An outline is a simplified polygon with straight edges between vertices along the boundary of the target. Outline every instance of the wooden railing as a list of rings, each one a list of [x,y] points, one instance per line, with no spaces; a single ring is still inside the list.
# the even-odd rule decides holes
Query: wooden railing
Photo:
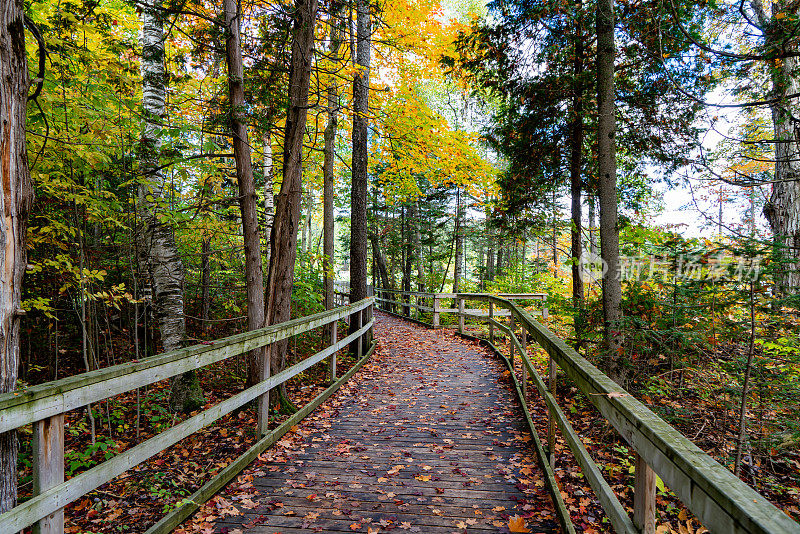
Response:
[[[397,313],[397,309],[404,310],[399,314],[424,322],[420,319],[424,313],[431,314],[432,322],[428,323],[430,326],[439,327],[441,314],[446,313],[457,313],[459,309],[451,307],[444,307],[444,302],[455,302],[458,295],[454,293],[408,292],[397,290],[377,289],[376,302],[380,309]],[[539,307],[533,312],[547,319],[549,314],[546,293],[506,293],[498,295],[509,300],[525,300],[539,302]],[[484,308],[465,309],[465,312],[476,315],[489,314]],[[509,316],[510,312],[500,311],[498,316]],[[410,311],[412,307],[416,313],[412,316]]]
[[[528,312],[506,298],[485,294],[457,294],[458,332],[465,334],[466,319],[489,323],[488,342],[508,363],[514,383],[521,384],[518,392],[549,482],[556,485],[552,474],[557,426],[598,498],[616,532],[628,534],[655,533],[656,489],[656,473],[711,533],[800,534],[799,525],[627,392],[539,322]],[[559,405],[555,395],[559,368],[611,424],[635,452],[635,472],[633,514],[632,519],[603,476],[600,468],[591,457]],[[533,426],[525,400],[525,389],[530,379],[547,406],[549,418],[546,448],[541,444]],[[550,355],[546,381],[532,365],[526,349],[529,335]],[[553,487],[554,498],[565,531],[575,532],[558,489]],[[494,344],[495,328],[510,340],[508,357],[504,356]],[[488,313],[473,314],[466,306],[467,301],[487,303]],[[522,358],[522,371],[518,381],[513,363],[516,353]],[[496,319],[503,315],[508,319],[504,324]]]
[[[366,352],[363,341],[373,325],[372,310],[374,299],[368,298],[357,303],[204,344],[154,356],[137,362],[119,365],[0,395],[0,434],[33,423],[33,461],[34,497],[0,516],[0,533],[15,533],[34,523],[41,534],[63,533],[64,523],[63,509],[66,505],[236,409],[259,398],[259,430],[263,437],[233,464],[240,470],[343,383],[355,369],[336,381],[336,352],[354,342],[360,357]],[[64,482],[64,413],[92,403],[248,352],[346,318],[361,326],[357,331],[337,341],[335,327],[331,346],[153,437]],[[268,391],[327,358],[334,384],[277,429],[267,432]],[[195,509],[238,472],[229,466],[157,527],[147,532],[167,532]],[[359,359],[358,367],[366,360],[365,356]]]

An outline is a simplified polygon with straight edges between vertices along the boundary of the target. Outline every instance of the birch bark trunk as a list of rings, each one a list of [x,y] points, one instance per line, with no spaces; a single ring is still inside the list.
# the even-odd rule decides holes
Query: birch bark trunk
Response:
[[[33,192],[28,166],[25,130],[27,95],[30,86],[25,45],[23,5],[22,0],[10,0],[3,3],[3,8],[0,12],[0,119],[0,182],[2,186],[0,209],[4,215],[0,228],[0,272],[4,273],[0,279],[0,387],[0,393],[10,392],[16,388],[19,358],[19,342],[21,286],[27,260],[25,243],[28,215],[33,198]],[[0,514],[16,506],[17,496],[17,457],[18,445],[16,431],[0,434]]]
[[[163,123],[166,113],[166,80],[164,50],[163,13],[161,0],[148,0],[143,3],[141,40],[142,48],[141,72],[143,81],[143,112],[144,122],[141,137],[139,163],[142,180],[139,187],[138,198],[139,214],[144,226],[143,233],[144,243],[143,250],[147,267],[153,283],[153,303],[164,352],[180,349],[184,344],[186,335],[184,308],[184,267],[177,250],[173,227],[161,218],[165,197],[166,179],[162,171],[160,158]],[[172,380],[170,404],[173,409],[188,412],[200,407],[204,401],[196,373],[192,370]]]

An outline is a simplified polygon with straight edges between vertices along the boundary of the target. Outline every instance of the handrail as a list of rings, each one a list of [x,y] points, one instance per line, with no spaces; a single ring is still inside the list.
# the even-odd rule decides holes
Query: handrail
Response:
[[[458,309],[454,312],[459,318],[459,331],[463,332],[465,319],[475,319],[489,324],[490,342],[495,327],[510,336],[512,362],[515,349],[523,360],[523,390],[528,373],[544,400],[551,418],[558,426],[617,532],[641,532],[647,534],[655,531],[655,471],[664,482],[710,531],[717,533],[800,534],[800,525],[712,458],[584,358],[526,311],[508,299],[490,294],[462,293],[457,295]],[[620,434],[637,453],[634,512],[633,523],[583,445],[558,404],[554,395],[532,364],[527,354],[526,341],[528,333],[549,355],[551,359],[549,383],[555,385],[553,372],[556,364]],[[489,302],[489,313],[486,317],[464,308],[465,301]],[[510,314],[508,326],[494,319],[496,306],[508,310]],[[514,330],[518,325],[523,339],[521,343]],[[549,444],[552,462],[553,446],[551,430]]]
[[[34,422],[34,497],[0,515],[0,532],[17,532],[37,522],[41,533],[63,532],[63,507],[87,493],[234,410],[266,394],[273,388],[325,359],[330,359],[331,375],[335,381],[335,359],[337,351],[357,341],[359,357],[363,354],[363,338],[373,327],[372,314],[368,312],[374,304],[374,299],[370,297],[353,304],[216,341],[208,345],[198,345],[154,356],[140,361],[123,364],[5,394],[0,395],[0,431],[4,432]],[[346,317],[357,320],[358,330],[337,342],[335,330],[330,345],[317,353],[159,434],[64,482],[63,413],[73,409],[250,351],[339,320]]]
[[[418,292],[379,288],[376,288],[375,291],[377,303],[389,304],[403,308],[415,308],[418,312],[415,319],[429,326],[439,327],[441,314],[446,313],[457,313],[457,308],[447,308],[442,306],[442,300],[455,300],[460,294],[452,293]],[[547,301],[548,293],[504,293],[500,296],[513,300],[534,300],[541,301],[541,307],[534,312],[542,315],[543,319],[548,319],[549,311]],[[420,312],[432,313],[432,323],[421,321]],[[488,313],[483,309],[470,309],[466,312],[475,313]],[[431,301],[430,307],[421,303],[426,299]],[[384,307],[378,306],[384,311],[393,312]],[[383,298],[392,295],[398,295],[394,298]],[[398,298],[403,299],[406,296],[406,300],[394,300]],[[417,299],[416,303],[412,297]]]

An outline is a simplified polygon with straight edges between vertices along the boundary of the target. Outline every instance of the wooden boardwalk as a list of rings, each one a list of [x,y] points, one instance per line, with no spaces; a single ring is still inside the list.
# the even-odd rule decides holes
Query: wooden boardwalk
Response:
[[[222,495],[237,511],[221,509],[215,532],[281,533],[310,532],[509,532],[509,520],[516,526],[522,517],[531,532],[558,532],[557,521],[516,400],[512,395],[504,365],[487,350],[448,331],[426,329],[379,312],[376,327],[378,347],[372,359],[345,387],[287,437],[256,461]]]

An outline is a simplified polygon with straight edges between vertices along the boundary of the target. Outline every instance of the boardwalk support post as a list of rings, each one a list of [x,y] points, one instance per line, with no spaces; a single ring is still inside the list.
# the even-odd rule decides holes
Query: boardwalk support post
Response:
[[[527,399],[527,369],[525,363],[525,358],[527,355],[527,331],[525,327],[524,323],[521,323],[520,336],[521,348],[523,352],[520,356],[521,361],[522,365],[522,375],[521,373],[522,381],[522,387],[523,397]]]
[[[359,330],[363,325],[363,309],[351,315],[356,322],[356,326]],[[363,355],[363,334],[357,337],[357,355],[360,359]]]
[[[335,352],[330,356],[329,365],[329,376],[331,383],[335,382],[337,379],[337,352]],[[335,345],[338,339],[338,320],[330,324],[330,334],[329,345],[331,346]]]
[[[634,510],[633,519],[636,526],[642,534],[655,534],[656,474],[643,458],[639,454],[635,454]]]
[[[511,338],[515,335],[515,322],[513,313],[510,313],[509,316],[509,358],[511,365],[513,371],[514,367],[514,357],[515,353],[514,348],[514,344]]]
[[[464,306],[464,298],[458,295],[457,299],[458,305],[459,327],[459,333],[464,333],[464,325],[465,321],[464,312],[465,307]]]
[[[548,409],[548,450],[551,467],[555,468],[555,440],[556,424],[555,419],[551,411]],[[550,355],[549,360],[548,383],[551,395],[555,398],[556,394],[557,374],[557,365],[554,359]]]
[[[57,414],[34,423],[33,440],[33,487],[34,495],[40,494],[47,490],[64,482],[64,414]],[[64,510],[61,508],[40,520],[34,527],[34,534],[62,534],[64,530]]]
[[[433,320],[432,325],[433,323],[434,328],[438,328],[440,325],[440,311],[439,313],[440,305],[440,299],[437,293],[433,298]]]
[[[489,324],[489,342],[494,344],[494,326],[491,321],[494,316],[494,306],[492,301],[490,299],[489,304],[489,313],[488,311],[490,321]]]
[[[257,436],[261,437],[267,434],[269,430],[269,417],[270,391],[265,392],[257,398]],[[264,347],[264,360],[259,370],[260,375],[259,378],[261,382],[270,378],[271,371],[270,366],[272,346],[271,344]]]

